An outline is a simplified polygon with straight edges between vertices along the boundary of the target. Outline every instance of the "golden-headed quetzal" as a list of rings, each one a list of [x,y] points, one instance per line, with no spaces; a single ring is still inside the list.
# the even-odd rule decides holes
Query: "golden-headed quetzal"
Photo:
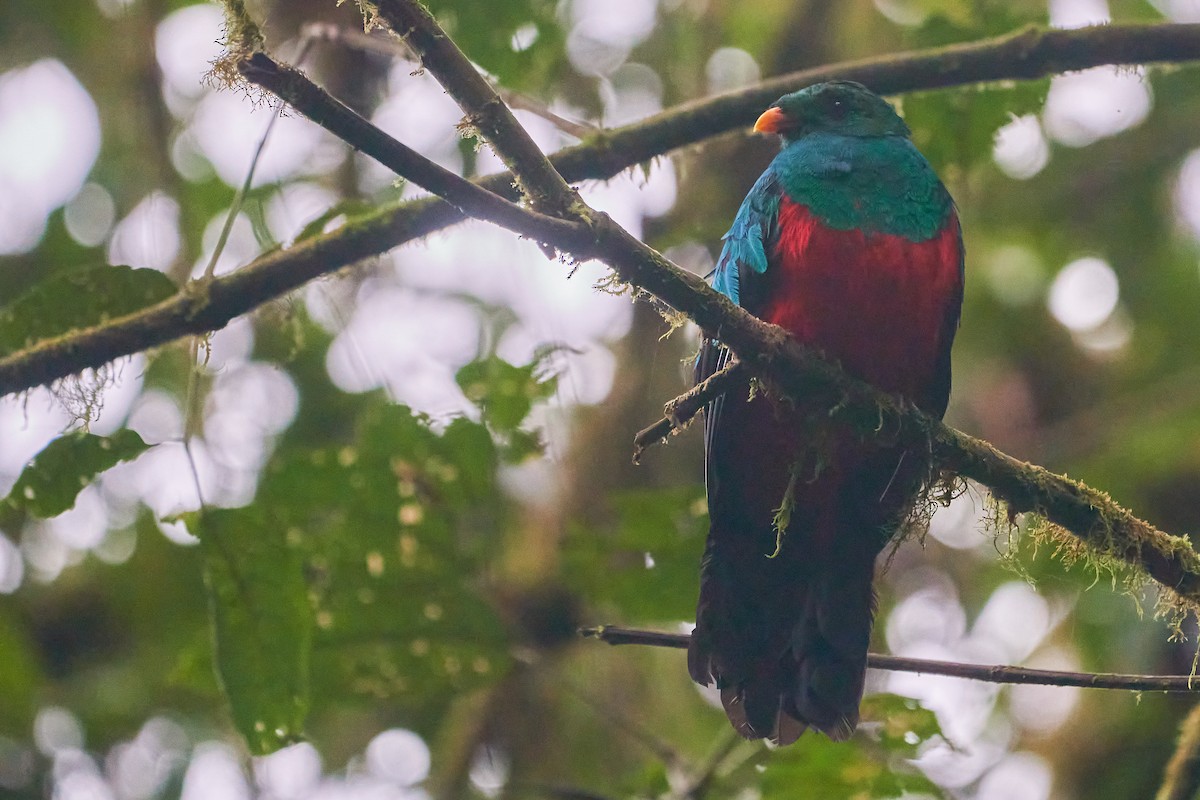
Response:
[[[828,411],[755,395],[742,383],[708,405],[705,422],[706,482],[711,523],[702,568],[696,625],[689,643],[690,676],[701,685],[717,684],[729,720],[741,735],[788,744],[810,726],[837,740],[846,739],[857,726],[875,599],[872,584],[876,558],[913,506],[924,475],[923,460],[896,447],[873,447],[848,430],[814,439],[805,417]],[[749,192],[725,238],[712,285],[742,307],[837,361],[849,373],[940,417],[946,409],[950,386],[950,349],[959,320],[963,288],[963,246],[954,204],[943,184],[911,141],[908,127],[887,102],[857,83],[840,81],[816,85],[781,98],[758,119],[754,130],[781,135],[783,148]],[[706,339],[696,370],[700,381],[722,367],[730,356],[718,341]],[[776,531],[777,512],[787,497],[786,529]]]

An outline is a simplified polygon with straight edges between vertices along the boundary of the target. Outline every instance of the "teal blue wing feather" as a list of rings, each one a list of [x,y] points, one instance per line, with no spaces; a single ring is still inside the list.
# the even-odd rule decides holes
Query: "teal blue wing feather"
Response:
[[[774,169],[769,168],[757,181],[741,205],[730,229],[723,238],[724,244],[714,272],[713,288],[729,297],[733,302],[754,311],[752,303],[748,304],[752,291],[747,291],[755,276],[765,273],[768,267],[768,255],[778,236],[777,224],[782,190]]]
[[[765,282],[756,279],[767,271],[769,264],[768,254],[773,250],[778,237],[778,219],[782,189],[773,169],[768,168],[755,184],[741,205],[730,229],[723,238],[724,244],[713,275],[713,288],[730,298],[735,303],[754,313]],[[727,365],[731,356],[729,350],[713,339],[705,338],[696,366],[695,381],[699,383]],[[706,480],[710,498],[714,493],[717,476],[713,474],[711,461],[708,457],[725,399],[723,394],[708,404],[705,413]],[[746,397],[747,389],[740,388],[729,391]]]
[[[772,164],[758,179],[741,205],[730,229],[723,238],[723,247],[714,270],[712,282],[713,288],[725,295],[736,304],[754,313],[762,283],[754,279],[766,272],[769,264],[768,253],[773,250],[778,237],[778,222],[782,189]],[[714,340],[706,338],[696,365],[695,379],[698,384],[723,367],[729,360],[729,351]],[[710,405],[706,428],[711,429],[717,408]]]

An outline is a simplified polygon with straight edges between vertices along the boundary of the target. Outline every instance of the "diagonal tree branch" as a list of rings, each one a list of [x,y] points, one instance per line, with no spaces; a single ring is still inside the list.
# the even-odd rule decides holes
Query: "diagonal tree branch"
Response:
[[[1178,675],[1141,675],[1044,670],[1011,666],[988,665],[921,659],[869,653],[868,667],[879,670],[948,676],[1000,684],[1027,684],[1135,691],[1159,691],[1175,693],[1200,693],[1200,681],[1192,676]],[[615,645],[636,645],[680,649],[688,648],[689,635],[605,625],[580,629],[580,635]]]
[[[578,196],[543,154],[503,101],[421,3],[401,0],[376,0],[375,11],[437,77],[452,74],[457,78],[450,82],[442,81],[444,87],[466,113],[468,124],[480,133],[514,175],[519,186],[536,210],[562,217],[571,215],[573,205],[579,201]]]
[[[239,72],[248,80],[267,89],[294,108],[305,109],[310,119],[398,174],[403,176],[470,215],[487,219],[541,241],[584,241],[589,236],[586,227],[522,208],[509,200],[438,165],[390,136],[316,85],[296,69],[278,63],[263,52],[253,54],[238,65]],[[546,159],[537,153],[544,164]]]
[[[1076,536],[1095,551],[1144,570],[1167,590],[1166,600],[1200,611],[1200,558],[1187,539],[1166,534],[1122,508],[1103,492],[1004,454],[986,442],[970,437],[850,376],[773,325],[762,322],[625,231],[607,216],[588,207],[574,192],[561,190],[564,184],[548,160],[538,154],[543,164],[519,177],[521,185],[534,196],[553,199],[553,204],[591,229],[594,238],[580,253],[568,242],[551,243],[579,258],[598,256],[629,286],[651,293],[692,318],[710,336],[729,346],[749,372],[783,394],[829,410],[828,416],[874,442],[896,442],[943,471],[969,478],[990,487],[993,495],[1008,504],[1010,516],[1031,510]],[[389,0],[379,8],[384,19],[389,20],[389,10],[402,12],[400,22],[410,28],[409,44],[470,118],[489,118],[490,144],[518,169],[524,169],[529,139],[523,131],[509,141],[509,124],[519,126],[505,106],[438,25],[417,0]]]
[[[837,78],[855,79],[887,94],[992,81],[1035,78],[1059,72],[1110,64],[1181,62],[1200,58],[1200,25],[1161,24],[1157,25],[1114,25],[1068,30],[1024,29],[1015,33],[971,43],[830,65],[785,75],[748,88],[680,105],[636,124],[598,134],[553,156],[552,162],[567,180],[605,179],[647,160],[750,123],[759,110],[782,94],[816,82]],[[311,280],[461,221],[464,216],[452,206],[437,199],[424,199],[382,209],[330,233],[263,255],[236,273],[213,280],[205,289],[184,288],[174,297],[130,315],[38,343],[0,358],[0,396],[19,392],[188,335],[220,329],[231,320],[281,296]],[[512,176],[506,173],[479,180],[484,187],[513,199]]]
[[[717,336],[739,355],[747,370],[784,394],[826,404],[831,418],[861,432],[868,439],[883,439],[909,446],[916,453],[924,453],[943,469],[989,486],[995,496],[1008,503],[1011,514],[1033,510],[1076,535],[1094,550],[1142,568],[1193,609],[1200,603],[1200,559],[1185,539],[1164,534],[1126,511],[1101,492],[1005,455],[987,444],[947,427],[912,408],[906,408],[803,348],[779,329],[761,322],[624,231],[607,217],[579,203],[560,202],[578,219],[557,221],[509,204],[500,206],[485,192],[471,191],[459,177],[426,169],[417,162],[414,174],[445,183],[440,187],[471,213],[539,239],[555,238],[552,244],[580,259],[600,254],[629,285],[650,292],[691,316],[709,335]],[[221,327],[214,321],[230,309],[253,307],[253,297],[269,296],[275,274],[251,270],[233,275],[234,281],[214,281],[111,325],[95,328],[82,341],[73,334],[34,346],[33,353],[55,350],[69,354],[121,354],[132,332],[167,328],[175,335]],[[314,108],[296,108],[316,120],[336,117],[322,106],[333,101],[322,92],[298,93],[292,99],[315,102]],[[327,238],[300,246],[306,269],[320,269],[322,250],[332,246]],[[560,181],[540,184],[525,175],[524,185],[552,197]],[[252,75],[264,64],[252,55],[241,64]],[[382,238],[389,232],[377,217],[370,229]],[[29,358],[28,350],[0,363],[0,377],[6,364]],[[36,371],[40,363],[34,358],[23,365]],[[480,79],[472,68],[469,79]]]

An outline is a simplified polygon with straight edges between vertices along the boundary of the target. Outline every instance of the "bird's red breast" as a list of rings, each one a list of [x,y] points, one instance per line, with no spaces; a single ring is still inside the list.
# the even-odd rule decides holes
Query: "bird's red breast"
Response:
[[[772,282],[759,316],[790,331],[796,338],[838,360],[848,372],[882,389],[920,403],[934,378],[935,366],[943,349],[948,348],[947,309],[956,308],[961,296],[961,248],[957,216],[952,211],[939,234],[918,243],[898,235],[829,228],[805,206],[785,197],[781,200],[778,223],[779,237],[766,278]]]

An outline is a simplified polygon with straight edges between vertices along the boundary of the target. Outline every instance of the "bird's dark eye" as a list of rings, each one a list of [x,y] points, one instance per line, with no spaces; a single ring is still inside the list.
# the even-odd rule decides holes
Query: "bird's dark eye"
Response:
[[[829,114],[836,119],[840,119],[844,117],[846,113],[846,104],[840,99],[834,99],[829,102]]]

